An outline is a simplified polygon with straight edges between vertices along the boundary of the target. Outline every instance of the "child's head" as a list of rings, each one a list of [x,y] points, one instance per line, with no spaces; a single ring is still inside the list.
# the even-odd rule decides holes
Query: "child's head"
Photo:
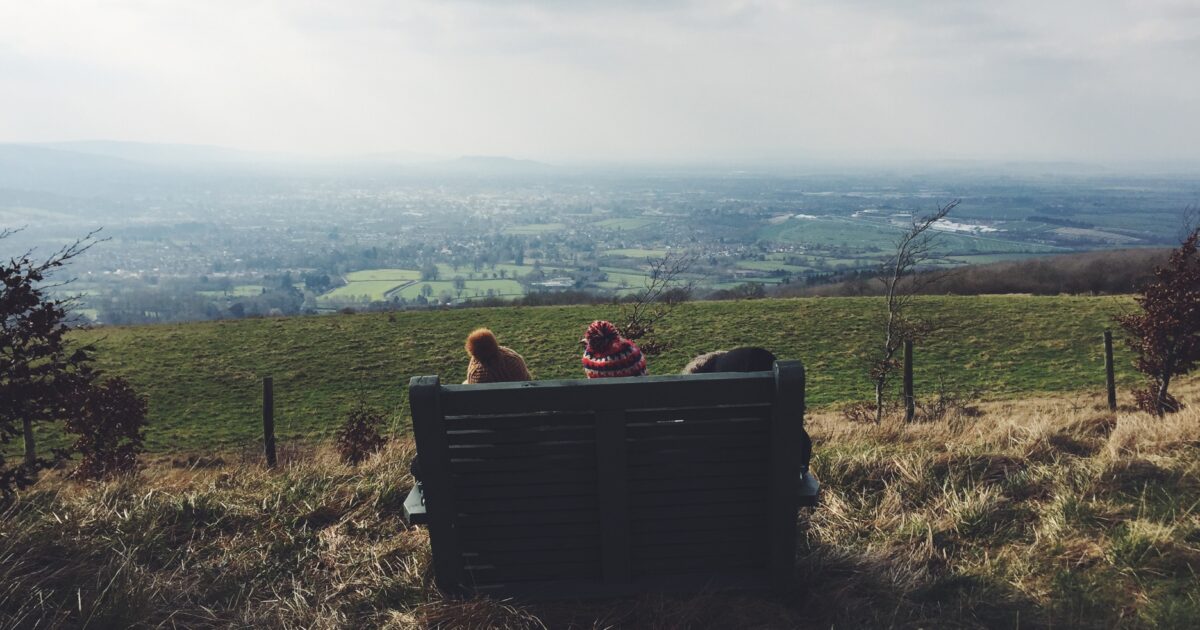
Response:
[[[587,378],[638,376],[647,375],[647,367],[645,359],[637,345],[622,337],[612,322],[597,320],[589,325],[582,341],[584,348],[582,362]]]
[[[524,381],[532,379],[522,357],[511,349],[501,346],[493,333],[484,327],[472,332],[466,339],[465,348],[471,358],[468,368],[467,383],[478,383]]]

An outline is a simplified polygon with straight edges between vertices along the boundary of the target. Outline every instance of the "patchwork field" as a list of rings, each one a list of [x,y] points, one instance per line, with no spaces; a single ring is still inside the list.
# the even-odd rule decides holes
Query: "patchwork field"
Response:
[[[489,325],[505,343],[525,356],[536,378],[580,378],[578,340],[589,321],[617,316],[614,307],[568,306],[560,307],[517,307],[260,319],[136,327],[107,327],[79,335],[98,344],[100,368],[127,377],[149,397],[152,421],[147,436],[151,450],[166,451],[252,444],[259,439],[261,376],[273,375],[280,440],[310,440],[328,436],[350,405],[360,400],[391,413],[397,431],[408,426],[406,386],[412,375],[439,374],[446,382],[462,382],[468,360],[461,345],[469,330]],[[919,391],[926,395],[942,381],[947,387],[981,389],[991,398],[1013,398],[1040,392],[1092,390],[1103,386],[1100,337],[1112,315],[1131,305],[1125,297],[926,297],[920,307],[944,324],[943,330],[917,348],[916,372]],[[662,338],[673,345],[667,353],[649,360],[652,374],[675,373],[696,354],[746,344],[763,345],[782,357],[803,359],[809,370],[809,403],[821,407],[870,398],[870,390],[857,355],[876,337],[880,301],[870,297],[686,303],[660,326]],[[1125,348],[1118,347],[1118,375],[1124,385],[1134,382]]]

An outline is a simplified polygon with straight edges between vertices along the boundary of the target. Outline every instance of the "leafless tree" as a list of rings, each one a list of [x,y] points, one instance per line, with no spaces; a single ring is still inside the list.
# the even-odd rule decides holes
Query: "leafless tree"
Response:
[[[660,354],[668,349],[668,344],[656,337],[656,325],[669,315],[679,304],[690,299],[696,281],[685,276],[699,256],[692,252],[669,252],[664,257],[649,260],[650,269],[643,288],[636,293],[631,301],[621,303],[618,327],[623,337],[637,342],[645,355],[652,356]]]
[[[897,240],[894,252],[881,266],[876,279],[884,286],[885,308],[882,345],[867,358],[869,375],[875,387],[875,422],[882,420],[886,387],[899,365],[897,355],[905,340],[917,341],[931,333],[932,323],[912,313],[913,299],[931,283],[939,279],[941,274],[918,274],[914,272],[929,263],[938,232],[932,228],[960,203],[961,199],[955,199],[927,215],[921,216],[914,215],[911,224]]]

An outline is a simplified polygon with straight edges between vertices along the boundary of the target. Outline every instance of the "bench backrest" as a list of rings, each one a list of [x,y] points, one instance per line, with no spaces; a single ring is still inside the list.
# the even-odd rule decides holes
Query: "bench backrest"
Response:
[[[794,563],[800,447],[804,408],[804,370],[799,361],[779,361],[771,372],[442,386],[436,376],[415,377],[410,384],[410,397],[437,584],[443,591],[540,598],[620,595],[648,591],[777,586],[791,578]]]

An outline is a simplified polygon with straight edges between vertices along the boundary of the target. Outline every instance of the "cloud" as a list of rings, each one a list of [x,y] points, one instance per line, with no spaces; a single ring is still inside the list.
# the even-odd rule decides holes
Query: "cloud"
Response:
[[[399,150],[441,154],[504,154],[543,159],[685,159],[943,157],[1137,160],[1198,158],[1200,88],[1191,77],[1200,59],[1200,11],[1188,2],[1005,2],[931,0],[897,3],[882,0],[637,2],[621,1],[294,1],[124,2],[0,1],[0,102],[0,140],[47,140],[100,138],[203,143],[306,153],[344,153]]]

